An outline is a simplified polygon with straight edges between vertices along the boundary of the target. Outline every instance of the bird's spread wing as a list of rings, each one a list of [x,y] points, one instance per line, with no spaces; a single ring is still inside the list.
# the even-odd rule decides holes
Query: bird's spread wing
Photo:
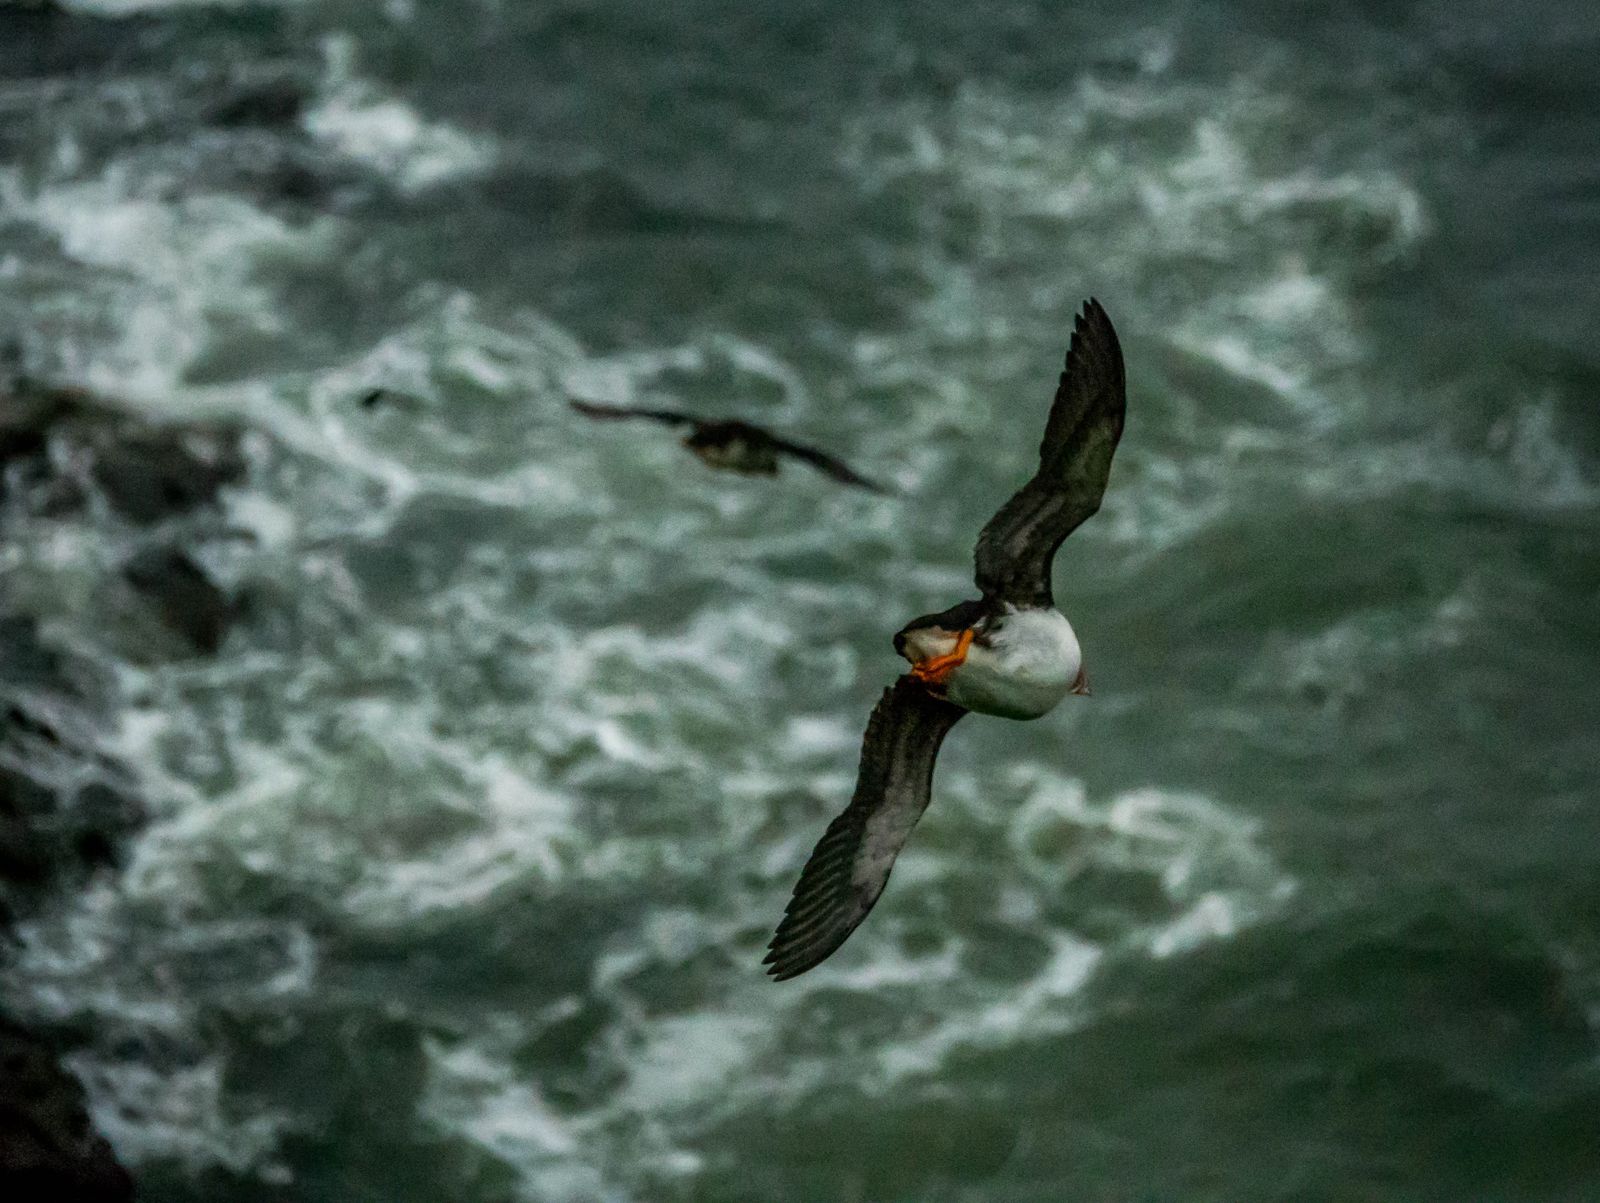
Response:
[[[817,449],[774,436],[773,443],[782,452],[806,462],[833,479],[853,486],[880,493],[885,491],[882,486],[860,475],[840,460]]]
[[[976,582],[985,595],[1021,605],[1051,605],[1051,563],[1061,541],[1099,508],[1109,474],[1112,457],[1123,428],[1125,408],[1124,364],[1117,336],[1104,309],[1092,298],[1078,317],[1040,450],[1040,467],[1035,476],[1002,507],[981,532],[976,549]]]
[[[945,736],[967,710],[930,694],[924,684],[904,675],[882,695],[867,724],[855,793],[849,807],[832,822],[809,858],[765,958],[769,974],[781,981],[809,970],[832,954],[864,919],[882,893],[896,857],[928,803],[935,758]]]
[[[569,404],[576,412],[596,420],[612,420],[644,418],[670,425],[690,424],[698,421],[693,416],[677,412],[633,407],[621,407],[597,405],[572,399]]]

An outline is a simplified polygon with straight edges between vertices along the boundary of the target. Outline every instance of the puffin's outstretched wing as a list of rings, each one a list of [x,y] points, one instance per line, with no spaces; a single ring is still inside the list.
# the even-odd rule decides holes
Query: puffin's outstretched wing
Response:
[[[645,408],[604,406],[571,399],[568,404],[577,412],[595,420],[615,420],[637,418],[645,418],[669,425],[696,424],[700,419],[679,412],[656,410]]]
[[[805,462],[837,481],[878,493],[886,492],[882,486],[860,475],[840,460],[815,448],[771,435],[773,444],[779,451]]]
[[[1052,605],[1051,566],[1056,550],[1069,533],[1098,510],[1107,482],[1112,457],[1123,428],[1126,396],[1123,359],[1117,336],[1104,309],[1091,297],[1078,317],[1040,450],[1041,465],[1036,475],[997,512],[980,534],[976,550],[976,582],[985,595],[1023,606]]]
[[[907,674],[886,689],[868,721],[854,796],[848,808],[831,823],[809,858],[764,959],[772,976],[782,981],[809,970],[831,955],[868,914],[883,890],[898,853],[928,803],[935,758],[945,736],[967,710],[930,694],[925,685]]]

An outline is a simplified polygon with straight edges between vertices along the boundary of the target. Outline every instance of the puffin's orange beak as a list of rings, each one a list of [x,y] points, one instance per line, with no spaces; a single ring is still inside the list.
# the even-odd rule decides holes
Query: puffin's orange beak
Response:
[[[1082,696],[1087,696],[1091,694],[1086,672],[1081,666],[1071,686],[1071,693]]]
[[[959,632],[954,648],[948,654],[924,659],[913,664],[910,675],[930,686],[942,689],[955,669],[964,663],[976,633],[974,629],[968,628]]]

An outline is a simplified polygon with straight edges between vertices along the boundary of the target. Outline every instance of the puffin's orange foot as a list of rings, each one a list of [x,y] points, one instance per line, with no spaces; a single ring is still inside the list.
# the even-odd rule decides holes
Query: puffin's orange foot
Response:
[[[950,676],[965,660],[975,634],[974,629],[968,628],[959,633],[955,647],[950,653],[922,660],[911,667],[910,674],[931,687],[944,688]]]

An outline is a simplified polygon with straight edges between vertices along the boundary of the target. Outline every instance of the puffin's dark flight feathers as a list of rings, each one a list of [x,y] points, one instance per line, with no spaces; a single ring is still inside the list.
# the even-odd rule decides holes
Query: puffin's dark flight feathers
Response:
[[[709,462],[725,450],[733,453],[716,466],[769,475],[776,471],[776,457],[781,454],[800,460],[837,481],[874,492],[884,491],[879,485],[860,475],[840,460],[816,448],[782,438],[759,426],[739,420],[701,418],[679,412],[630,407],[603,406],[574,400],[569,402],[574,410],[591,418],[602,420],[645,418],[669,425],[692,427],[684,443]]]
[[[863,745],[856,789],[849,807],[832,822],[809,858],[765,958],[769,974],[781,981],[805,972],[831,955],[870,912],[885,886],[896,857],[928,803],[935,760],[944,736],[968,711],[932,695],[922,683],[907,675],[886,689],[869,719]]]
[[[572,399],[569,404],[576,412],[597,420],[619,420],[635,418],[645,418],[669,425],[682,425],[698,423],[694,417],[678,412],[632,407],[603,406]]]
[[[980,534],[976,550],[976,581],[985,596],[1027,607],[1052,606],[1051,565],[1058,546],[1079,525],[1097,511],[1107,483],[1112,457],[1123,428],[1126,398],[1123,358],[1117,336],[1104,309],[1091,297],[1078,317],[1040,448],[1040,466],[1035,476],[996,513]]]
[[[883,487],[860,475],[839,459],[817,449],[771,435],[774,446],[780,451],[809,464],[834,480],[874,492],[883,492]]]

